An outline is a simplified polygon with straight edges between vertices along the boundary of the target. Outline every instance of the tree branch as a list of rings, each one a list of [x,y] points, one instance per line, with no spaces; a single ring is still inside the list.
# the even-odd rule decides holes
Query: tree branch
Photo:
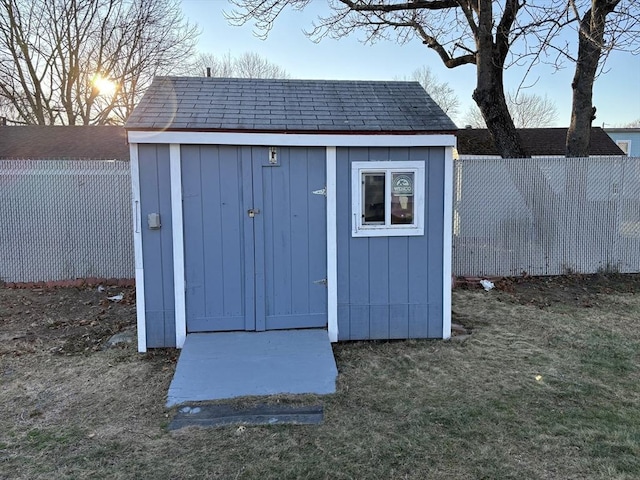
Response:
[[[458,2],[455,0],[450,0],[416,1],[393,4],[386,4],[382,3],[378,4],[361,3],[351,0],[338,0],[342,3],[354,11],[361,12],[390,12],[416,10],[440,10],[454,8],[458,6]]]

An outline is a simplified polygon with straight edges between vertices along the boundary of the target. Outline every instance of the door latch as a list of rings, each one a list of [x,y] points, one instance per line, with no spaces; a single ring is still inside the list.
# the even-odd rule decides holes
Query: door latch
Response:
[[[325,285],[326,287],[327,283],[328,283],[326,278],[318,280],[312,282],[317,285]]]
[[[254,218],[256,216],[254,215],[260,214],[260,210],[258,209],[252,209],[248,210],[248,215],[250,218]]]

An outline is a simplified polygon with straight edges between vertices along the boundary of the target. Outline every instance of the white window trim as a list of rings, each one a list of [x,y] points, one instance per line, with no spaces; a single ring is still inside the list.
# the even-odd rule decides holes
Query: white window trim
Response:
[[[618,139],[620,140],[616,140],[616,144],[624,153],[624,149],[621,144],[626,144],[626,148],[627,150],[624,154],[627,156],[631,156],[631,140],[623,139]]]
[[[378,237],[401,236],[417,236],[424,235],[425,197],[425,161],[373,161],[369,162],[352,162],[352,237]],[[414,196],[414,215],[415,223],[411,225],[366,225],[362,223],[362,183],[361,179],[363,173],[384,173],[388,175],[395,171],[415,173]],[[386,182],[385,204],[390,201],[390,182]]]

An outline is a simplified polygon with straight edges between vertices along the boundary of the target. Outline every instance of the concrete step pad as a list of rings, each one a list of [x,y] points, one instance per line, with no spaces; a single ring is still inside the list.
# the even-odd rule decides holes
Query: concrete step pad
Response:
[[[188,334],[179,358],[175,373],[168,392],[166,407],[192,402],[218,400],[247,396],[261,396],[279,394],[335,394],[337,369],[326,330],[308,329],[304,330],[284,330],[260,332],[229,332]]]
[[[323,405],[310,405],[306,406],[286,405],[260,404],[249,407],[238,407],[231,405],[219,404],[211,405],[199,403],[193,406],[184,405],[179,408],[168,427],[169,431],[191,426],[206,427],[217,427],[237,424],[258,425],[293,424],[301,425],[308,424],[316,425],[323,422]]]

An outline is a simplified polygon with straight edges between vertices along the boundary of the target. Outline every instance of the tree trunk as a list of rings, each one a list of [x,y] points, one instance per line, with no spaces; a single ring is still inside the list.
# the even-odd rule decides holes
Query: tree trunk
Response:
[[[527,156],[515,127],[513,120],[508,109],[504,93],[503,76],[504,63],[509,49],[509,32],[514,21],[520,6],[517,0],[508,0],[505,4],[505,8],[501,21],[496,28],[495,41],[492,33],[494,25],[491,0],[478,0],[478,23],[475,35],[477,49],[476,58],[477,84],[472,96],[484,118],[488,130],[500,155],[504,158],[521,158]]]
[[[578,55],[575,72],[572,84],[573,96],[570,125],[567,133],[566,152],[566,157],[589,157],[591,125],[595,117],[596,108],[592,105],[593,95],[593,86],[603,46],[604,30],[607,15],[612,12],[620,0],[592,0],[591,9],[586,12],[580,22],[578,49]]]
[[[527,156],[507,107],[502,81],[502,71],[498,72],[491,72],[485,75],[483,80],[478,79],[478,86],[473,93],[473,98],[482,114],[497,151],[504,158],[522,158]]]

